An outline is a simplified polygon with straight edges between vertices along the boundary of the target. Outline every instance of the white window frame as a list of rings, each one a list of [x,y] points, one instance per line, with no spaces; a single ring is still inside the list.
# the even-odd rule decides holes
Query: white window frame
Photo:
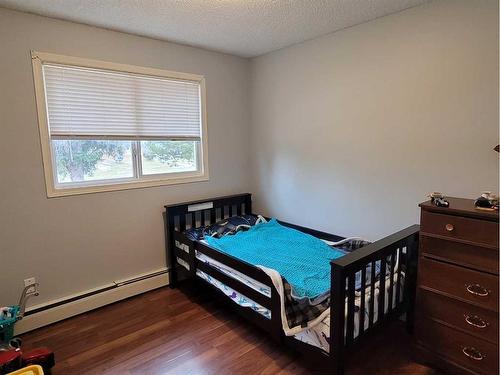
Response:
[[[206,108],[206,97],[205,78],[201,75],[123,64],[41,52],[31,51],[35,91],[42,156],[47,193],[48,198],[91,193],[168,185],[204,181],[209,180],[208,161],[208,140]],[[102,69],[113,71],[198,82],[200,86],[201,128],[201,139],[199,143],[197,160],[198,166],[197,171],[160,174],[135,176],[131,178],[123,178],[76,183],[72,184],[66,183],[58,185],[55,164],[55,156],[53,152],[49,129],[48,116],[43,75],[43,63],[49,63],[89,68]],[[133,171],[141,171],[142,166],[136,155],[132,161],[137,164]],[[136,145],[141,143],[132,141],[133,152],[137,153],[142,151]]]

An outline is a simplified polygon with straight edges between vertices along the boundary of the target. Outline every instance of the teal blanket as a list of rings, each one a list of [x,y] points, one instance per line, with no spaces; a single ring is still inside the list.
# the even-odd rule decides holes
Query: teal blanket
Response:
[[[293,288],[294,294],[297,298],[306,297],[313,298],[327,292],[330,288],[330,261],[346,254],[340,250],[330,247],[318,238],[281,225],[273,218],[268,222],[255,225],[248,230],[225,236],[219,239],[211,237],[205,238],[209,245],[223,252],[256,266],[262,266],[273,269],[279,272]]]

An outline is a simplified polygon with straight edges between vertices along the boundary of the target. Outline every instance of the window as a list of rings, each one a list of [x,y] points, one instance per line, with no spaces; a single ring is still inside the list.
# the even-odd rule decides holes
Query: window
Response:
[[[207,163],[204,77],[196,75],[96,61],[43,53],[32,52],[33,65],[43,159],[48,196],[56,196],[207,180],[208,176]]]

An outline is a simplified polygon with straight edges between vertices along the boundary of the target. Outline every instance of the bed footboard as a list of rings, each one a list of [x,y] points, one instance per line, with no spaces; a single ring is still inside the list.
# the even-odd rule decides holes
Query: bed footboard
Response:
[[[415,296],[419,225],[413,225],[331,262],[331,291],[330,358],[333,371],[336,375],[344,374],[344,353],[364,336],[391,319],[406,313],[407,328],[411,331],[413,323],[413,307]],[[347,301],[347,303],[339,303],[335,301]]]

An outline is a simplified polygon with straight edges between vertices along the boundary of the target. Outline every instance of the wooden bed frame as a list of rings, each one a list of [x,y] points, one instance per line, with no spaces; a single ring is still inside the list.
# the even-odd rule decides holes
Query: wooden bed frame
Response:
[[[192,241],[182,232],[187,229],[202,227],[228,217],[252,213],[251,193],[242,194],[165,206],[166,251],[170,269],[170,287],[176,287],[180,281],[190,279],[199,280],[227,298],[220,290],[196,276],[196,269],[200,270],[271,311],[271,320],[249,308],[239,306],[235,303],[231,304],[239,313],[271,335],[276,341],[293,347],[315,362],[322,361],[331,374],[343,375],[346,356],[353,352],[353,348],[367,336],[377,331],[386,323],[401,316],[406,313],[407,329],[411,332],[413,324],[413,308],[415,293],[419,225],[414,225],[352,252],[331,262],[331,301],[347,301],[347,303],[331,303],[330,342],[330,353],[283,334],[282,326],[279,295],[269,276],[260,269],[239,259],[216,250],[198,241]],[[248,286],[197,259],[195,255],[197,251],[258,281],[270,288],[272,297],[267,297]],[[401,271],[394,277],[394,267],[390,267],[390,278],[379,277],[380,294],[375,302],[373,297],[365,301],[365,290],[370,290],[370,297],[375,295],[375,276],[373,272],[370,285],[366,285],[367,267],[375,267],[376,261],[380,266],[380,275],[386,274],[387,266],[393,263],[399,257],[399,270],[405,270],[404,284],[401,289]],[[360,312],[364,311],[366,302],[369,308],[368,329],[364,329],[365,321],[365,313],[359,314],[359,334],[355,337],[354,331],[355,301],[355,276],[359,271],[361,278]],[[343,237],[279,221],[281,224],[329,241],[340,241]],[[385,283],[390,282],[389,297],[390,302],[394,297],[394,282],[396,282],[395,307],[391,303],[385,310]],[[178,257],[189,265],[189,271],[177,262]],[[374,321],[374,303],[378,304],[378,318]]]

